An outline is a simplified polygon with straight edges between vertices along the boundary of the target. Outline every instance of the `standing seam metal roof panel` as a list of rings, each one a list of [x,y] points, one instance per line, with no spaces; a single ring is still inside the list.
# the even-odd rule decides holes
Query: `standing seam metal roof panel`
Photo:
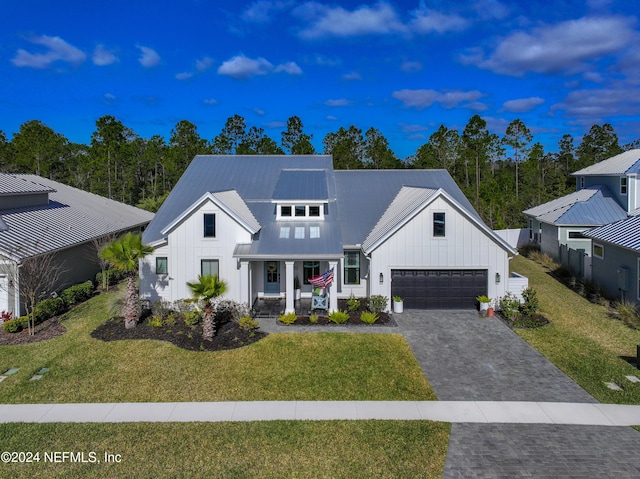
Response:
[[[310,200],[323,201],[328,201],[328,195],[326,173],[324,170],[281,170],[273,195],[273,200],[280,201]]]
[[[640,251],[640,216],[633,216],[624,220],[591,229],[583,232],[584,235],[596,240],[607,242],[617,246],[634,250]]]
[[[577,171],[571,174],[574,176],[614,176],[635,173],[640,173],[640,149],[632,149]]]

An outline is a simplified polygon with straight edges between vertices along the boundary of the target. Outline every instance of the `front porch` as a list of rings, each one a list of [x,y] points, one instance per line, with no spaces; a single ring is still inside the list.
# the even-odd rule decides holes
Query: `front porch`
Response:
[[[251,311],[252,317],[257,318],[276,318],[285,313],[287,307],[285,298],[268,298],[259,297],[254,302]],[[312,298],[303,298],[294,302],[295,315],[311,315]],[[329,310],[317,309],[313,311],[320,316],[329,315]]]

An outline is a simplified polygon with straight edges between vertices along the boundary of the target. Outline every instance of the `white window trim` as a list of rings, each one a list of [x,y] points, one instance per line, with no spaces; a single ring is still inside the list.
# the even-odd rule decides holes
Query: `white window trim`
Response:
[[[593,250],[592,248],[593,255],[595,258],[604,259],[605,252],[604,245],[603,245],[599,243],[593,243]],[[600,247],[602,250],[602,255],[597,255],[595,251],[596,247]]]
[[[276,209],[276,220],[285,221],[315,220],[324,220],[324,203],[306,203],[302,204],[299,202],[288,202],[286,203],[278,203]],[[295,210],[296,206],[304,206],[305,210],[305,216],[295,216]],[[311,206],[315,206],[319,207],[319,216],[310,216],[309,211]],[[281,213],[283,205],[284,207],[288,206],[291,207],[291,216],[282,216]]]
[[[432,211],[432,219],[431,217],[432,222],[431,226],[432,228],[431,235],[434,240],[443,240],[447,238],[447,218],[446,211]],[[440,235],[436,236],[435,233],[435,214],[443,214],[444,216],[444,235]]]

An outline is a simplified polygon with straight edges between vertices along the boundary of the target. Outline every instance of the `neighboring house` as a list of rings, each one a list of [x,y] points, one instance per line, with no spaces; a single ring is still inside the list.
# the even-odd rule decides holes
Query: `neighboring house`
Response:
[[[16,317],[24,313],[19,292],[21,264],[28,259],[55,252],[54,261],[63,271],[51,293],[65,287],[94,278],[100,269],[94,239],[115,236],[126,231],[141,231],[153,217],[152,213],[44,178],[34,175],[0,174],[0,310],[12,311]]]
[[[640,150],[636,149],[628,151],[575,172],[577,191],[568,195],[529,209],[523,212],[527,217],[530,243],[539,245],[542,251],[570,268],[580,276],[591,277],[591,239],[583,234],[585,230],[625,219],[629,214],[640,207],[640,181],[637,176],[640,171]]]
[[[382,295],[404,297],[405,307],[444,309],[474,307],[476,295],[486,294],[494,298],[505,294],[509,270],[509,256],[517,252],[484,224],[449,174],[443,170],[378,170],[334,171],[331,156],[198,156],[193,160],[144,233],[143,241],[155,248],[154,253],[141,261],[140,295],[152,301],[173,301],[191,296],[185,282],[195,280],[198,275],[216,274],[228,284],[227,297],[250,305],[259,297],[286,297],[286,311],[294,310],[294,277],[302,284],[303,296],[309,297],[313,291],[309,279],[333,268],[335,280],[330,288],[330,310],[336,310],[338,297]]]
[[[632,216],[627,219],[584,231],[585,236],[592,239],[592,278],[610,297],[625,301],[635,302],[640,305],[640,216]]]

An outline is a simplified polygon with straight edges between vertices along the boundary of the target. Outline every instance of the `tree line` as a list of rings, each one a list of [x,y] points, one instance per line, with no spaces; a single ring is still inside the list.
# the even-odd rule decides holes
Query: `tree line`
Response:
[[[593,125],[577,144],[571,135],[565,134],[558,143],[558,152],[546,152],[541,142],[535,142],[530,129],[519,119],[512,121],[501,136],[489,132],[485,121],[478,115],[471,117],[462,132],[441,125],[413,155],[401,160],[390,148],[388,141],[374,126],[365,131],[352,125],[329,133],[322,140],[323,152],[317,152],[312,143],[313,136],[305,133],[302,121],[296,116],[290,117],[278,143],[266,134],[262,128],[248,125],[240,114],[228,118],[220,133],[210,141],[200,136],[195,125],[187,120],[180,120],[172,130],[168,141],[158,135],[143,139],[114,116],[107,115],[98,119],[89,145],[73,143],[40,121],[34,120],[23,123],[10,141],[0,129],[0,171],[8,173],[32,173],[155,212],[194,157],[199,154],[256,155],[269,154],[311,154],[322,153],[332,155],[335,169],[355,169],[440,168],[448,171],[488,225],[495,229],[518,227],[524,225],[523,210],[575,190],[575,181],[570,173],[634,147],[640,147],[640,139],[622,147],[611,124]]]

